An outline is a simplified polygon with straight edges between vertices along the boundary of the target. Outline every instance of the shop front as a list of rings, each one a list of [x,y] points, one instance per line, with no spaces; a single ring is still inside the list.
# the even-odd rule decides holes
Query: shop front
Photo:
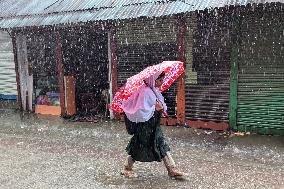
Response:
[[[57,116],[61,115],[59,84],[58,79],[58,71],[56,63],[55,48],[56,46],[55,33],[49,32],[43,32],[45,33],[29,34],[27,36],[27,62],[28,66],[27,71],[28,78],[32,78],[32,81],[28,81],[28,85],[32,85],[32,89],[28,93],[28,98],[32,98],[32,109],[37,113],[42,114],[57,115]]]
[[[284,13],[282,4],[271,4],[271,5],[254,7],[248,7],[242,12],[243,16],[240,22],[239,32],[242,36],[238,48],[239,52],[235,71],[237,76],[237,87],[234,92],[235,92],[237,97],[236,102],[236,113],[235,124],[231,124],[233,128],[239,131],[248,132],[254,132],[263,134],[284,135],[284,67],[283,60],[284,50],[283,46],[284,40],[284,24],[283,17]]]
[[[21,102],[23,110],[33,111],[39,114],[58,115],[56,116],[65,115],[78,115],[107,116],[108,112],[107,106],[109,85],[108,32],[97,30],[91,32],[89,27],[71,27],[62,29],[57,32],[51,30],[47,30],[32,32],[28,31],[16,35],[17,53],[17,61],[18,65],[21,94]]]
[[[160,63],[163,61],[177,60],[176,27],[176,22],[175,18],[171,17],[162,18],[127,20],[119,23],[117,27],[117,54],[118,58],[117,73],[118,71],[117,77],[118,87],[122,86],[126,81],[130,77],[138,73],[148,66]],[[163,95],[168,106],[168,113],[170,117],[174,119],[176,116],[176,104],[177,82],[174,82],[163,94]]]
[[[62,44],[63,60],[66,89],[69,88],[65,95],[74,93],[73,102],[69,100],[68,104],[72,103],[71,107],[75,110],[74,114],[81,116],[106,116],[108,111],[107,106],[107,101],[109,85],[108,78],[109,74],[108,45],[108,34],[106,31],[98,30],[94,30],[94,28],[88,27],[82,27],[78,28],[69,28],[61,32],[62,38]],[[68,80],[72,80],[71,85],[68,85]]]

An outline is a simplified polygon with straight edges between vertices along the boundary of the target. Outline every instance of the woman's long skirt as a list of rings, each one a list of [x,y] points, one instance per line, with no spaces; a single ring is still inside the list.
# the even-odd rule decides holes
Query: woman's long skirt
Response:
[[[125,115],[125,124],[134,124],[136,127],[135,132],[133,136],[129,142],[126,148],[126,150],[131,157],[136,161],[144,162],[161,161],[162,158],[166,156],[166,152],[170,151],[169,145],[166,142],[161,129],[160,124],[161,115],[159,112],[155,112],[155,113],[151,119],[146,122],[136,123],[131,122]]]

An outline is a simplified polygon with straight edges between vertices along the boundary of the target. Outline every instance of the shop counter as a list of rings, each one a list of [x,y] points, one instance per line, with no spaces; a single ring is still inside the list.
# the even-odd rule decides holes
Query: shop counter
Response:
[[[61,108],[60,106],[56,106],[42,105],[36,105],[35,108],[35,113],[47,115],[53,115],[60,116],[61,114]]]

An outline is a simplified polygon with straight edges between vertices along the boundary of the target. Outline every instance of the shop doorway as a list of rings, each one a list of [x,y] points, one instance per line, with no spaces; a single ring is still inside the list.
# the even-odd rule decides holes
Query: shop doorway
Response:
[[[107,97],[109,85],[108,82],[108,35],[104,31],[98,32],[84,28],[72,29],[67,31],[62,35],[63,49],[64,76],[73,76],[75,81],[75,97],[76,115],[89,116],[103,116],[107,115]]]

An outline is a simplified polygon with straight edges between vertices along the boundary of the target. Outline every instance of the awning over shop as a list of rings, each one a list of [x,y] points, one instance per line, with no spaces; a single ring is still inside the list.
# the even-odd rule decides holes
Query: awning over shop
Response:
[[[142,17],[158,17],[171,15],[209,8],[223,7],[231,5],[246,5],[250,3],[260,4],[261,3],[284,2],[284,0],[223,0],[219,1],[213,0],[207,0],[203,1],[197,0],[95,0],[44,0],[46,1],[38,0],[0,0],[0,28],[4,29],[25,27],[32,26],[49,26],[63,24],[82,23],[86,22],[128,19]]]

